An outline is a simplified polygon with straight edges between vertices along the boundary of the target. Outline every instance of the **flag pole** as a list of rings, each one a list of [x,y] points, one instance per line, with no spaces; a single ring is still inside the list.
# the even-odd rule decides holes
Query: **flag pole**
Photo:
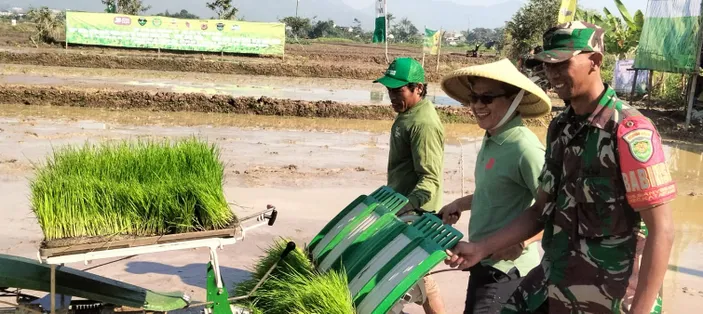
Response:
[[[388,26],[389,22],[388,19],[387,4],[387,0],[384,0],[384,15],[385,21],[384,26],[385,28],[384,32],[385,52],[385,56],[388,64],[389,62],[390,64],[388,53]]]
[[[442,28],[440,28],[439,33],[439,42],[437,56],[438,54],[437,61],[436,72],[439,72],[440,58],[441,54],[442,40],[443,39],[442,32]]]
[[[422,56],[422,66],[424,70],[425,60],[425,48],[424,44],[426,36],[426,26],[425,24],[423,27],[423,30],[425,33],[423,36]]]

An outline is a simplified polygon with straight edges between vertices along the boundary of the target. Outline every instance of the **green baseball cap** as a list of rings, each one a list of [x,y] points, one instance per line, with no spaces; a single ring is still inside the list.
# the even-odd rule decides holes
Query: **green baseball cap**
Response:
[[[535,55],[526,61],[526,65],[531,67],[543,63],[558,63],[566,61],[583,52],[597,52],[602,54],[605,52],[604,45],[604,37],[605,31],[600,27],[593,24],[576,21],[558,25],[558,26],[549,29],[543,36],[543,45],[544,51]]]
[[[380,83],[385,86],[392,89],[398,88],[413,83],[425,83],[425,76],[423,67],[419,62],[412,58],[396,58],[389,66],[384,76],[374,81],[374,83]]]

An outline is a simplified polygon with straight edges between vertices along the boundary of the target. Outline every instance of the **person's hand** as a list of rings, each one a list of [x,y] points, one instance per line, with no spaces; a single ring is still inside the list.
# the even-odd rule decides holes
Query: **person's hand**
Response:
[[[525,248],[523,242],[518,244],[514,245],[502,250],[492,254],[490,258],[495,261],[502,261],[504,260],[513,261],[521,256]]]
[[[482,246],[476,243],[464,242],[463,241],[458,243],[455,247],[447,251],[448,256],[444,263],[453,268],[466,269],[477,264],[487,255]]]
[[[453,201],[453,202],[445,206],[439,211],[439,215],[442,219],[444,224],[452,225],[456,224],[461,217],[462,209],[457,201]]]
[[[403,207],[396,213],[396,216],[400,217],[410,213],[415,209],[415,205],[414,207],[410,202]]]

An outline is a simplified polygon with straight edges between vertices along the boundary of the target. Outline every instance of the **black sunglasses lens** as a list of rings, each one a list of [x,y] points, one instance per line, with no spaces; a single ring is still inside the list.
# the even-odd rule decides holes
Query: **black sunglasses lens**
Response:
[[[475,95],[473,94],[468,96],[471,103],[476,104],[480,101],[482,104],[486,105],[491,104],[494,100],[496,98],[500,96],[482,95]]]

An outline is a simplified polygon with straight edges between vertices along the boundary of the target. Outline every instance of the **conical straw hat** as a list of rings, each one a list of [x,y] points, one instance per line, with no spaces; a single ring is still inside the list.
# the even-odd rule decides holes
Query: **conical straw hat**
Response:
[[[481,77],[503,82],[525,90],[525,94],[517,109],[523,118],[538,118],[543,116],[551,111],[551,100],[543,90],[522,73],[506,58],[496,62],[459,69],[443,77],[441,84],[442,88],[447,95],[465,105],[470,104],[469,96],[472,92],[468,78],[471,77]]]

